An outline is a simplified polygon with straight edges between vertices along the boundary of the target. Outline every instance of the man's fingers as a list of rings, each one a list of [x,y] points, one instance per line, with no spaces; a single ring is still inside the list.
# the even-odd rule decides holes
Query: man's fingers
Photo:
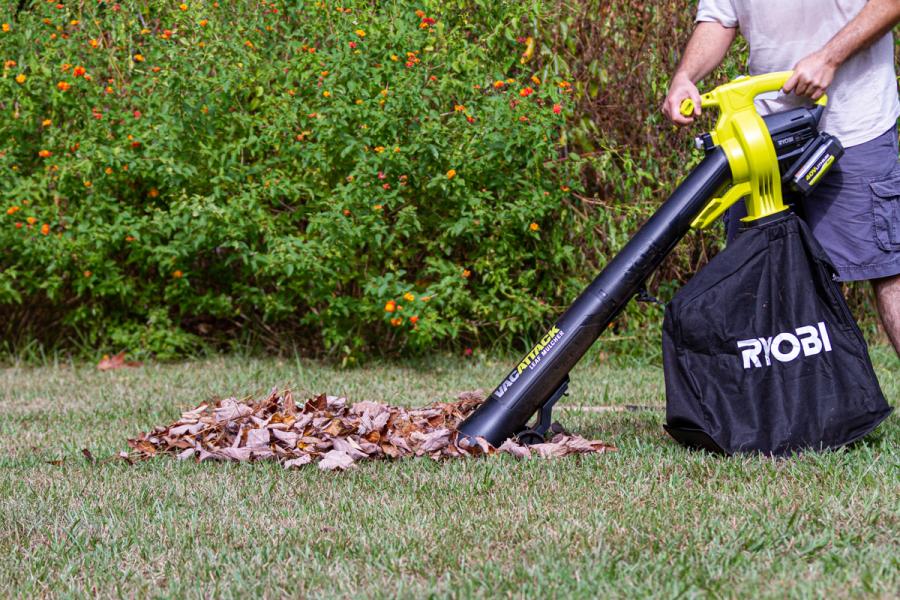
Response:
[[[700,116],[702,112],[701,107],[701,98],[699,93],[695,90],[689,90],[690,97],[693,102],[694,106],[694,110],[693,112],[694,116]]]
[[[782,89],[783,93],[789,93],[794,90],[798,80],[798,74],[796,70],[795,70],[785,83]]]
[[[793,90],[796,95],[801,96],[805,96],[809,94],[810,84],[807,80],[803,78],[799,78]]]
[[[810,97],[811,97],[811,99],[815,101],[822,97],[825,92],[824,88],[820,87],[815,89],[815,90]]]

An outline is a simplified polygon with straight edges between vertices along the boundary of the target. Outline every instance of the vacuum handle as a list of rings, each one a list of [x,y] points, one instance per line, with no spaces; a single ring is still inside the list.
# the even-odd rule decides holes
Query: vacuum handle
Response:
[[[721,87],[730,88],[734,86],[727,94],[729,107],[733,107],[743,104],[747,104],[747,100],[752,101],[760,94],[781,90],[794,71],[783,71],[752,77],[740,77]],[[721,88],[718,88],[701,96],[701,107],[720,106],[720,101],[727,95],[715,92]],[[692,98],[686,98],[680,103],[679,112],[686,117],[692,115],[696,106]],[[827,105],[827,94],[823,94],[814,104],[822,106]]]

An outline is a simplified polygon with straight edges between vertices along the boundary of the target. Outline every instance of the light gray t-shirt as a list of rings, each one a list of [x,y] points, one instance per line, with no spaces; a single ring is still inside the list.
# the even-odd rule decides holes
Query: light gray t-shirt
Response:
[[[726,27],[738,27],[750,46],[748,69],[751,75],[792,69],[800,59],[820,49],[864,8],[867,0],[700,0],[696,20],[717,22]],[[894,66],[892,33],[888,32],[869,47],[858,51],[840,67],[827,91],[829,101],[820,128],[838,137],[845,147],[857,145],[875,138],[896,125],[900,110],[897,81]],[[808,103],[808,99],[777,93],[763,96],[757,105],[762,114]]]

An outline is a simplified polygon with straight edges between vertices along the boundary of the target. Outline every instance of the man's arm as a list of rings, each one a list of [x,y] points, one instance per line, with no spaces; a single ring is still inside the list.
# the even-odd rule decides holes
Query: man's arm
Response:
[[[846,25],[821,49],[803,58],[795,65],[793,74],[784,85],[783,92],[790,92],[816,100],[823,95],[833,79],[837,68],[858,51],[869,46],[886,33],[900,21],[900,0],[869,0],[860,13]]]
[[[679,126],[690,124],[701,114],[700,103],[700,96],[696,83],[711,72],[721,63],[736,35],[736,28],[725,27],[717,22],[699,22],[695,28],[689,40],[679,65],[672,79],[668,93],[663,103],[662,110],[666,117]],[[680,105],[685,98],[693,99],[695,107],[694,115],[686,117],[679,112]]]

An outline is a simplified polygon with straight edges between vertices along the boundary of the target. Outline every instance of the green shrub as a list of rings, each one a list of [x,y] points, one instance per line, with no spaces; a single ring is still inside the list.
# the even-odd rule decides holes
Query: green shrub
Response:
[[[369,3],[147,3],[142,10],[106,2],[76,10],[41,2],[18,14],[0,36],[0,56],[6,65],[0,78],[0,166],[7,175],[0,239],[0,302],[14,315],[24,307],[40,316],[27,326],[8,320],[7,341],[18,331],[52,340],[75,339],[88,348],[145,350],[166,357],[190,351],[203,339],[232,340],[242,328],[263,336],[264,342],[352,354],[361,349],[427,348],[451,339],[477,340],[481,332],[528,334],[541,328],[551,309],[539,299],[555,297],[575,283],[579,258],[564,201],[577,174],[575,161],[560,159],[559,130],[571,105],[558,79],[540,81],[520,58],[534,9],[523,3],[392,2],[375,10]]]

